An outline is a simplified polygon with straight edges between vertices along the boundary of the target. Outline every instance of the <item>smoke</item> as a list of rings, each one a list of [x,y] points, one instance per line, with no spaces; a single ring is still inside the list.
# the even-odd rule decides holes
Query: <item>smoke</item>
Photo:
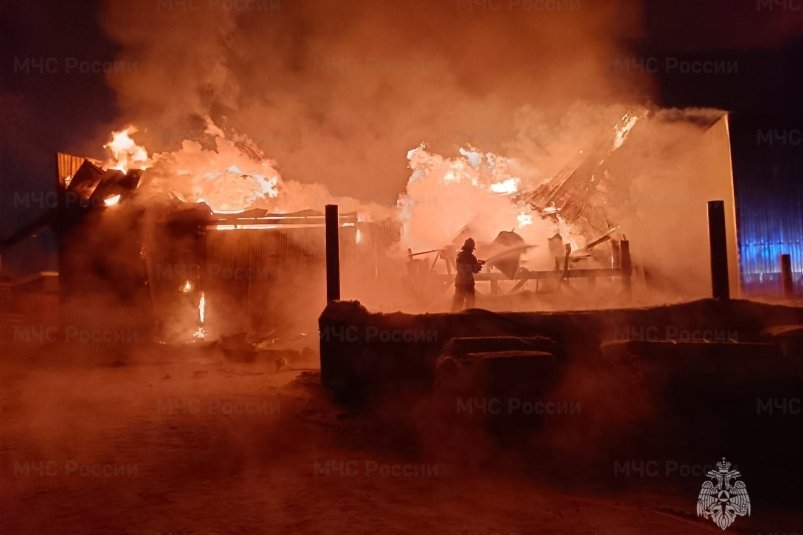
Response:
[[[516,203],[507,196],[516,191],[521,180],[506,158],[490,153],[484,154],[469,147],[461,150],[459,156],[451,158],[429,153],[423,145],[408,153],[412,173],[405,192],[399,201],[402,218],[405,224],[404,239],[415,249],[441,247],[451,242],[466,226],[473,226],[472,235],[479,240],[490,241],[494,238],[494,229],[516,228],[517,224],[516,215]],[[521,213],[530,212],[521,206]]]
[[[478,254],[485,258],[495,255],[491,242],[499,231],[516,231],[530,246],[520,255],[524,266],[532,270],[554,270],[554,255],[563,258],[563,244],[553,251],[548,239],[558,233],[572,251],[571,268],[612,266],[610,243],[599,244],[592,252],[582,248],[607,234],[615,240],[630,239],[638,278],[649,285],[643,303],[706,297],[709,288],[706,202],[717,198],[727,201],[732,276],[736,276],[732,179],[726,113],[710,109],[664,110],[630,106],[577,103],[556,120],[532,109],[519,111],[519,120],[526,125],[501,153],[483,153],[468,146],[449,158],[431,153],[423,146],[409,152],[411,176],[399,203],[404,228],[402,242],[418,252],[459,243],[469,234],[479,241]],[[540,211],[537,200],[556,183],[564,184],[572,199],[563,212]],[[595,303],[589,290],[583,291],[583,306]],[[613,306],[610,297],[596,306]],[[580,305],[563,301],[561,308]]]
[[[381,219],[390,217],[391,211],[374,203],[363,203],[351,197],[334,197],[325,185],[283,180],[275,161],[268,159],[248,136],[232,131],[226,132],[205,116],[206,128],[197,140],[185,139],[178,150],[153,154],[149,158],[147,149],[128,136],[137,132],[134,127],[114,133],[113,141],[106,145],[114,157],[106,162],[105,167],[123,169],[130,167],[147,170],[138,199],[146,205],[172,198],[193,203],[205,202],[212,210],[222,213],[242,211],[257,208],[276,213],[296,212],[330,203],[337,203],[347,211],[359,211],[368,219]]]
[[[457,155],[448,157],[430,153],[424,145],[408,152],[409,166],[412,171],[405,192],[399,199],[400,216],[405,225],[403,239],[405,244],[415,249],[437,248],[453,242],[464,230],[482,242],[490,243],[500,230],[515,231],[533,246],[523,255],[535,261],[539,269],[551,269],[552,261],[544,240],[559,232],[575,251],[597,236],[583,236],[582,229],[568,224],[559,214],[548,216],[539,212],[527,201],[529,196],[567,166],[582,160],[600,139],[613,139],[614,126],[629,109],[620,105],[594,105],[580,103],[571,105],[563,116],[553,119],[529,107],[518,111],[516,120],[521,124],[515,139],[505,143],[504,154],[482,152],[469,146],[460,148]]]
[[[372,211],[375,221],[390,214],[375,205],[396,205],[404,228],[402,247],[435,248],[447,245],[469,224],[486,243],[502,230],[517,230],[532,247],[525,255],[529,269],[551,269],[553,258],[544,240],[558,229],[575,252],[600,234],[537,214],[516,194],[532,192],[596,146],[629,110],[639,109],[650,93],[651,83],[644,73],[620,72],[621,60],[642,34],[640,2],[483,3],[479,2],[431,3],[417,0],[403,5],[369,5],[351,0],[333,5],[319,2],[185,3],[164,2],[145,8],[132,2],[108,2],[100,16],[106,32],[121,46],[118,60],[138,69],[109,73],[108,82],[117,92],[124,120],[139,127],[138,140],[159,156],[146,175],[149,188],[224,210],[258,207],[274,211],[297,211],[336,201],[344,211]],[[640,269],[662,269],[697,296],[704,280],[701,217],[675,217],[697,178],[705,179],[695,162],[695,145],[706,129],[690,126],[641,128],[654,137],[608,162],[607,191],[600,191],[596,201],[606,203],[611,225],[623,224],[617,240],[629,235],[638,239],[634,254]],[[692,236],[694,245],[684,247],[664,238]],[[697,210],[697,196],[681,209]],[[691,272],[695,281],[690,285],[682,279]]]
[[[470,143],[485,150],[498,150],[522,124],[518,111],[526,104],[549,116],[561,115],[569,104],[579,100],[601,103],[641,100],[648,81],[611,76],[610,65],[641,34],[640,9],[637,2],[498,3],[458,2],[431,3],[422,0],[393,5],[346,1],[333,4],[315,0],[310,2],[194,3],[163,2],[146,6],[133,2],[108,2],[101,17],[106,31],[122,47],[118,60],[136,63],[136,72],[109,73],[109,83],[117,92],[124,119],[141,127],[144,144],[159,151],[176,149],[184,139],[202,135],[205,115],[223,126],[249,136],[274,162],[285,179],[325,184],[335,195],[349,195],[390,205],[406,183],[404,153],[424,140],[440,152]]]

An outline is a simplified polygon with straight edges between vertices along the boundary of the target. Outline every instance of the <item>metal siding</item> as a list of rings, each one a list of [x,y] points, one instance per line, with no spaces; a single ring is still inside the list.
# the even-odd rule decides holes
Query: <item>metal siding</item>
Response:
[[[207,258],[209,278],[205,285],[209,290],[207,297],[213,311],[218,309],[215,300],[224,303],[218,321],[225,321],[228,330],[232,332],[237,324],[243,332],[260,332],[278,318],[271,318],[271,312],[282,308],[282,300],[295,293],[302,296],[308,284],[322,283],[325,271],[324,256],[324,226],[314,226],[307,228],[299,228],[260,230],[216,230],[210,227],[207,231]],[[354,254],[355,227],[340,227],[340,237],[342,246],[341,254],[344,259]],[[236,307],[240,311],[239,317],[234,317],[228,312]]]
[[[747,294],[778,294],[780,290],[780,254],[790,254],[796,291],[801,291],[803,270],[803,229],[801,200],[803,196],[803,189],[797,177],[801,177],[803,169],[799,158],[781,160],[770,154],[752,158],[748,161],[742,161],[737,170],[737,192],[740,254],[741,264],[740,268],[743,287]]]
[[[85,160],[87,160],[96,165],[101,165],[101,161],[91,158],[76,156],[61,152],[57,152],[57,178],[59,184],[63,184],[66,177],[68,176],[72,177],[78,170]]]

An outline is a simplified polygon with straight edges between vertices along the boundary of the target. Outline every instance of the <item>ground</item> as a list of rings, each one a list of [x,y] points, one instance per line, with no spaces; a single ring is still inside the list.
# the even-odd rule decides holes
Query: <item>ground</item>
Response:
[[[112,349],[101,355],[51,345],[35,348],[5,348],[0,374],[2,380],[0,474],[0,532],[6,534],[51,533],[212,534],[247,533],[427,533],[500,534],[523,533],[586,534],[685,534],[722,533],[711,523],[696,518],[694,508],[702,478],[688,478],[681,486],[653,478],[648,485],[623,485],[617,488],[572,487],[509,463],[467,463],[446,453],[433,457],[413,455],[393,445],[394,435],[376,425],[372,416],[347,410],[332,404],[320,388],[318,373],[314,361],[289,363],[297,370],[279,369],[271,359],[259,359],[250,363],[232,363],[216,350],[193,346],[126,349],[122,358]],[[803,526],[800,513],[773,509],[769,504],[756,504],[752,518],[739,518],[729,531],[739,533],[796,532]]]

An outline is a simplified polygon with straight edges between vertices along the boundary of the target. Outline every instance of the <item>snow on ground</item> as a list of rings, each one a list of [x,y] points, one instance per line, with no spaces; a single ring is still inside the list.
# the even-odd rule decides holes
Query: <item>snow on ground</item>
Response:
[[[216,352],[191,347],[127,350],[124,360],[107,355],[82,357],[81,350],[52,348],[6,348],[1,367],[0,533],[120,533],[145,534],[346,533],[580,534],[685,534],[720,533],[714,525],[694,518],[696,491],[578,491],[539,481],[538,476],[512,467],[468,466],[443,454],[434,460],[408,455],[403,448],[385,447],[394,437],[379,435],[368,419],[332,405],[320,390],[317,371],[277,371],[275,362],[231,363]]]

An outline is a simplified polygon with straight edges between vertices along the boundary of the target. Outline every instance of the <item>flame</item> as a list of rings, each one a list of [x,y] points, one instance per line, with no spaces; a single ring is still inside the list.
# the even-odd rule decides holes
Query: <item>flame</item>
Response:
[[[202,340],[206,338],[207,334],[205,327],[206,301],[204,292],[201,292],[198,307],[198,315],[199,325],[193,334],[193,337],[196,339]]]
[[[279,179],[278,175],[268,176],[258,173],[245,173],[237,165],[232,165],[223,171],[203,170],[192,174],[199,179],[200,186],[205,189],[202,196],[196,197],[196,202],[204,202],[217,214],[237,213],[260,204],[260,201],[277,198],[279,194]]]
[[[131,126],[119,131],[112,131],[112,140],[103,146],[111,152],[111,159],[106,162],[104,166],[108,169],[117,169],[125,173],[132,167],[145,170],[149,167],[149,159],[147,150],[143,147],[137,144],[130,136],[138,131],[135,126]]]
[[[521,182],[521,178],[513,173],[511,168],[514,164],[512,160],[491,152],[483,153],[469,145],[459,148],[460,158],[445,158],[439,155],[429,153],[426,144],[423,143],[407,152],[408,166],[414,170],[409,182],[415,182],[428,175],[435,174],[440,176],[440,181],[445,184],[465,184],[503,195],[510,195],[518,193]]]
[[[197,308],[197,313],[198,325],[192,336],[196,339],[205,339],[207,334],[205,328],[206,305],[205,294],[202,290],[199,296]],[[186,280],[177,290],[185,294],[191,294],[195,289],[193,284],[190,280]]]
[[[229,224],[217,224],[210,228],[217,230],[225,231],[248,230],[260,230],[283,229],[302,229],[309,228],[311,225],[305,223],[297,224],[284,224],[262,223],[244,224],[233,223]]]
[[[185,139],[178,150],[151,154],[132,139],[137,130],[133,125],[112,133],[111,141],[105,145],[111,154],[104,167],[126,171],[131,168],[147,169],[140,182],[150,196],[190,203],[205,203],[215,214],[233,214],[252,209],[263,209],[272,213],[297,211],[318,207],[333,196],[324,185],[283,180],[274,161],[268,159],[254,142],[245,135],[218,127],[206,116],[206,128],[200,139]],[[347,197],[340,197],[344,203],[352,205],[362,203]]]
[[[106,207],[110,207],[114,206],[118,204],[121,198],[121,194],[117,194],[107,197],[103,202]]]
[[[521,228],[533,224],[532,209],[517,198],[527,183],[520,173],[521,165],[514,160],[492,152],[483,152],[468,145],[459,149],[459,155],[455,157],[445,157],[428,151],[426,144],[422,144],[407,153],[409,167],[412,171],[404,194],[398,198],[397,207],[402,225],[403,241],[415,248],[436,248],[452,241],[462,230],[472,225],[475,229]],[[492,240],[494,236],[478,236],[474,238]]]
[[[492,183],[490,186],[490,190],[495,193],[504,194],[514,194],[518,192],[519,184],[520,180],[516,177],[511,177],[500,182]]]
[[[180,149],[170,152],[156,153],[149,158],[148,151],[133,140],[132,135],[138,130],[133,126],[113,133],[111,142],[104,146],[111,151],[113,157],[105,164],[107,168],[119,169],[124,171],[133,166],[143,170],[147,169],[147,184],[151,192],[191,203],[205,203],[216,213],[237,213],[253,208],[275,209],[280,188],[285,185],[274,167],[275,163],[265,158],[251,140],[234,132],[228,139],[223,131],[208,120],[205,134],[214,138],[212,143],[184,139]]]
[[[625,139],[630,131],[639,119],[639,116],[628,111],[622,118],[619,124],[615,128],[616,134],[615,136],[613,149],[616,150],[623,144]]]

